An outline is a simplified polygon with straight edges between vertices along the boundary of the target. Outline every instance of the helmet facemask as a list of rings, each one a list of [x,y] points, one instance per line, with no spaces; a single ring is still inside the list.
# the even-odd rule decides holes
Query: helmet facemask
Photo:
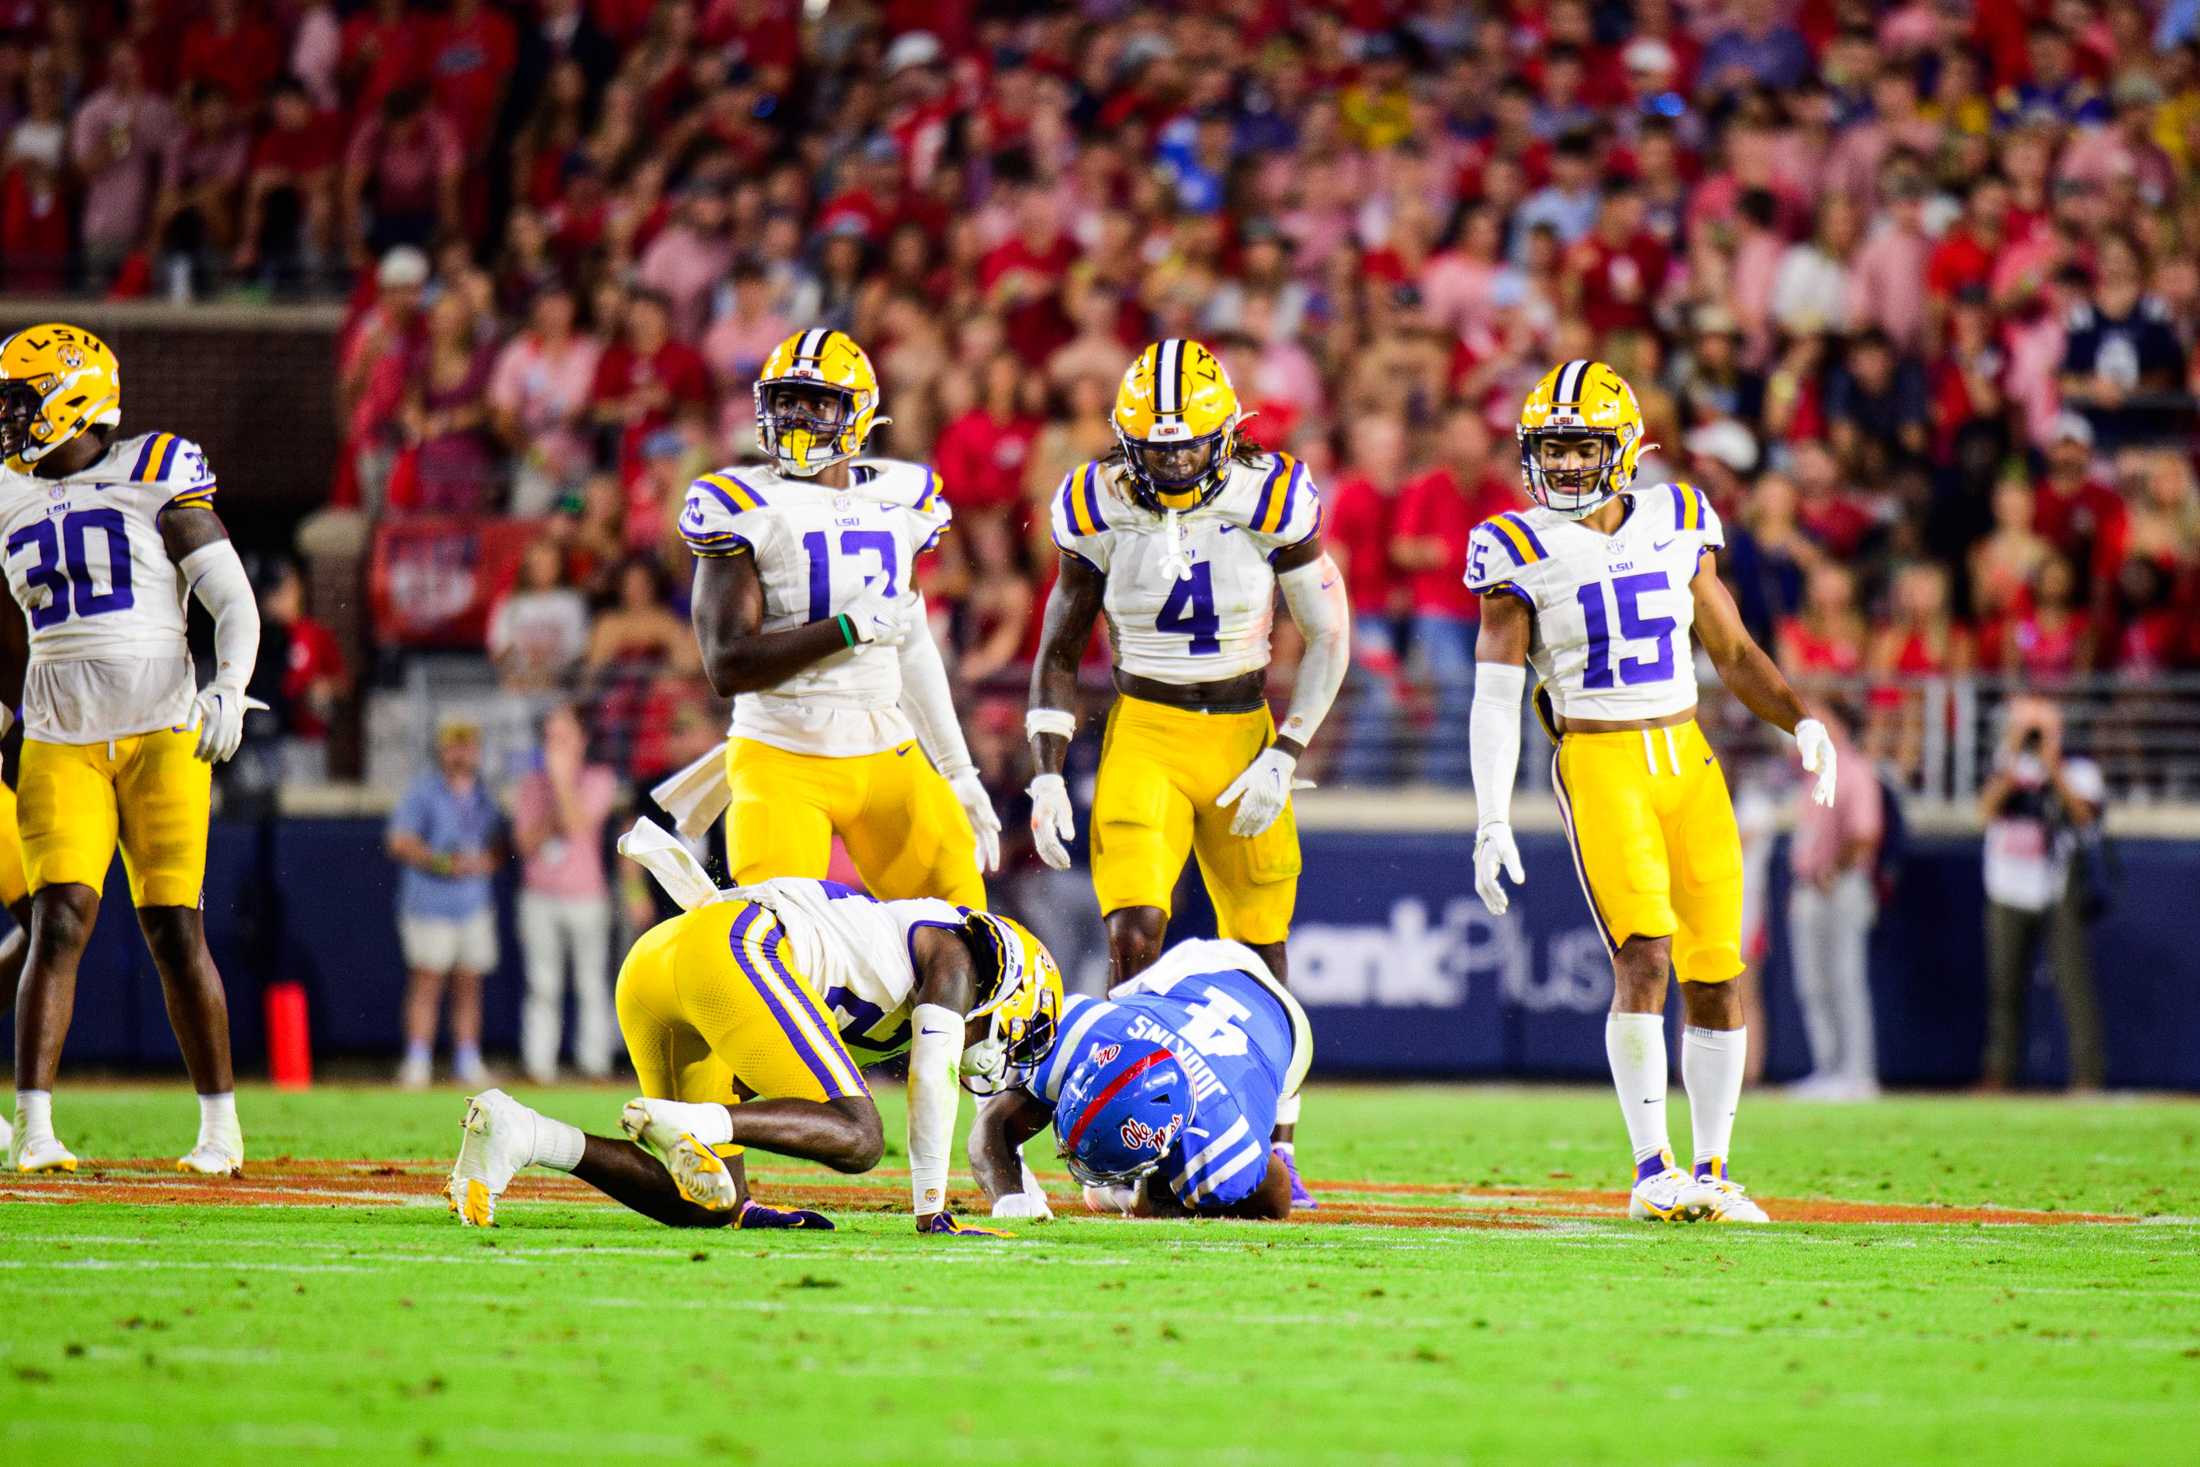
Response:
[[[1620,491],[1617,474],[1626,446],[1619,431],[1589,427],[1577,422],[1523,430],[1520,435],[1522,468],[1530,495],[1538,505],[1569,518],[1583,518]]]
[[[861,410],[857,392],[825,382],[783,379],[755,385],[759,443],[785,473],[807,478],[854,454],[860,445],[845,443]]]
[[[959,1074],[964,1088],[982,1098],[1012,1087],[1044,1059],[1057,1039],[1062,992],[1058,969],[1041,943],[1017,924],[989,914],[972,914],[965,930],[979,967],[977,996],[969,1017],[987,1021],[986,1037],[965,1047]]]
[[[1186,511],[1210,501],[1223,487],[1225,469],[1234,444],[1235,420],[1218,431],[1195,438],[1142,440],[1133,438],[1118,428],[1117,435],[1125,456],[1133,498],[1149,509]]]

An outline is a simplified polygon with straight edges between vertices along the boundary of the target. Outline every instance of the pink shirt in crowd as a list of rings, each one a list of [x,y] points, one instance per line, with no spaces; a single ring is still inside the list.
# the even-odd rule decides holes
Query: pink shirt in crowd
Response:
[[[1841,762],[1841,777],[1837,782],[1834,804],[1818,806],[1809,794],[1817,776],[1807,775],[1802,785],[1790,851],[1791,871],[1798,882],[1821,883],[1843,874],[1842,852],[1845,845],[1867,841],[1875,852],[1883,833],[1880,787],[1870,766],[1845,739],[1836,738],[1836,749]]]
[[[608,766],[588,765],[581,770],[579,798],[584,814],[584,830],[557,836],[557,807],[548,774],[538,771],[525,776],[513,791],[513,826],[523,836],[542,830],[554,833],[523,866],[523,886],[528,892],[575,900],[604,898],[609,892],[602,854],[603,827],[618,798],[618,780]]]
[[[165,100],[144,90],[127,100],[110,89],[102,89],[85,102],[72,123],[70,155],[85,179],[82,236],[87,245],[122,248],[136,245],[147,223],[153,184],[153,169],[175,127],[172,109]],[[126,141],[127,152],[95,171],[90,165],[95,157],[111,157],[106,148],[112,141]]]
[[[1933,243],[1926,235],[1889,223],[1872,234],[1856,255],[1849,276],[1849,315],[1852,322],[1878,326],[1906,353],[1920,349],[1925,324],[1926,270]]]

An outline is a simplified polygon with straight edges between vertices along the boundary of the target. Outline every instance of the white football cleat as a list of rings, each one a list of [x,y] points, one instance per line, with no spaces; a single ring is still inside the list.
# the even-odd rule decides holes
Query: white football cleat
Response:
[[[448,1208],[467,1226],[486,1227],[495,1224],[495,1204],[518,1170],[534,1161],[535,1113],[499,1089],[491,1089],[469,1098],[462,1126],[462,1142],[447,1185]]]
[[[1694,1200],[1704,1208],[1703,1220],[1722,1223],[1765,1224],[1771,1220],[1762,1207],[1746,1195],[1746,1188],[1727,1177],[1723,1159],[1715,1159],[1708,1164],[1710,1169],[1693,1177]]]
[[[234,1144],[202,1140],[188,1153],[175,1163],[175,1171],[200,1175],[237,1177],[243,1175],[243,1159],[241,1141]]]
[[[15,1140],[10,1142],[9,1157],[11,1169],[20,1174],[45,1173],[75,1173],[78,1167],[78,1159],[57,1139],[50,1136],[35,1140],[26,1140],[18,1127]]]
[[[1638,1178],[1631,1189],[1628,1216],[1635,1221],[1670,1223],[1692,1223],[1707,1217],[1710,1204],[1704,1192],[1688,1174],[1677,1167],[1670,1153],[1665,1153],[1662,1170]]]
[[[724,1160],[684,1129],[679,1129],[657,1114],[657,1105],[678,1106],[680,1102],[660,1102],[640,1096],[623,1107],[619,1125],[626,1136],[662,1161],[681,1196],[692,1204],[716,1212],[732,1211],[740,1205],[739,1191]]]

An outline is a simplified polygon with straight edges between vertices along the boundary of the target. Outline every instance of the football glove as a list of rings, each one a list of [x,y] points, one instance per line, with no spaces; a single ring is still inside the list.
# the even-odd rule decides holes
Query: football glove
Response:
[[[1819,806],[1831,806],[1835,798],[1837,756],[1835,747],[1825,726],[1817,719],[1804,719],[1796,725],[1794,732],[1803,769],[1818,776],[1812,790],[1812,798]]]
[[[1060,774],[1041,774],[1034,778],[1027,791],[1032,803],[1031,825],[1038,854],[1047,867],[1059,871],[1068,871],[1072,863],[1065,842],[1075,837],[1074,815],[1064,779]]]
[[[1311,781],[1294,781],[1296,757],[1272,746],[1264,750],[1215,801],[1218,807],[1238,806],[1230,828],[1233,835],[1249,838],[1263,834],[1281,814],[1295,788],[1313,788]]]
[[[1509,907],[1509,895],[1500,879],[1500,873],[1517,885],[1524,884],[1524,874],[1517,845],[1509,824],[1493,822],[1477,829],[1474,850],[1475,888],[1491,915],[1503,915]]]
[[[836,1230],[834,1222],[820,1212],[804,1209],[775,1209],[748,1199],[735,1220],[735,1227],[743,1229],[777,1229]]]
[[[962,808],[976,838],[978,862],[982,873],[993,873],[999,869],[1001,821],[989,794],[974,767],[966,766],[948,777],[950,787]]]
[[[1012,1233],[960,1223],[950,1213],[940,1212],[927,1215],[919,1220],[917,1226],[918,1232],[923,1235],[929,1235],[1006,1239],[1014,1237]]]
[[[244,717],[247,710],[267,710],[268,704],[244,694],[242,689],[211,683],[198,692],[194,701],[191,726],[198,730],[199,736],[195,751],[196,757],[210,764],[226,762],[235,755],[242,743]]]
[[[1049,1221],[1053,1216],[1050,1205],[1042,1192],[1020,1192],[1006,1195],[994,1202],[991,1215],[997,1219],[1022,1219],[1034,1221]]]
[[[911,608],[889,596],[875,582],[867,582],[839,615],[854,643],[894,646],[901,642],[910,629]]]

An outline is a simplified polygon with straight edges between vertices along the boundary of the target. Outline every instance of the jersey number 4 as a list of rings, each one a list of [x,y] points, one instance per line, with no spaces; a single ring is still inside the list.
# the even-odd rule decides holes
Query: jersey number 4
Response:
[[[1186,634],[1190,636],[1189,652],[1194,655],[1218,654],[1222,647],[1216,633],[1221,623],[1215,609],[1211,562],[1197,562],[1191,566],[1188,574],[1175,582],[1156,618],[1156,628],[1160,631]]]
[[[1679,623],[1672,617],[1643,615],[1638,605],[1642,594],[1669,589],[1668,576],[1661,570],[1621,576],[1610,583],[1610,593],[1617,610],[1620,638],[1630,643],[1655,642],[1655,656],[1622,656],[1616,666],[1618,684],[1632,686],[1670,680],[1674,672],[1673,634]],[[1576,591],[1586,626],[1587,661],[1582,684],[1587,689],[1611,689],[1616,685],[1612,650],[1613,638],[1604,582],[1589,582]]]
[[[33,630],[45,630],[74,616],[90,617],[131,608],[134,604],[131,557],[126,523],[120,510],[107,507],[69,513],[58,522],[43,518],[16,531],[6,542],[7,559],[11,561],[28,548],[36,557],[23,573],[26,588],[42,588],[48,592],[46,603],[30,613]],[[106,562],[104,578],[91,562],[95,542],[103,550]]]
[[[1184,1022],[1176,1025],[1174,1030],[1204,1057],[1237,1057],[1248,1053],[1249,1037],[1241,1022],[1252,1017],[1251,1011],[1229,994],[1211,983],[1206,986],[1204,1001],[1188,1007]],[[1169,996],[1182,984],[1223,975],[1211,973],[1133,980],[1127,987],[1129,991]]]

